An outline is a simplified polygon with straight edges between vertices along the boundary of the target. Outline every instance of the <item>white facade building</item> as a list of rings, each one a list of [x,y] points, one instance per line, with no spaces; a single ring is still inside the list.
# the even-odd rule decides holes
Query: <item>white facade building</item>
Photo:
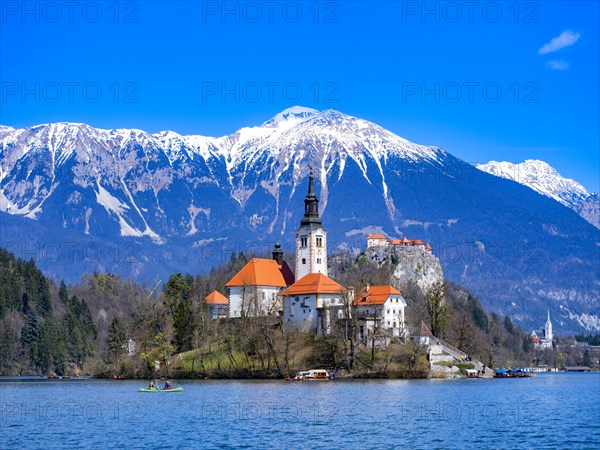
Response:
[[[348,297],[345,302],[346,291],[343,287],[325,275],[317,273],[307,275],[288,288],[280,292],[284,299],[284,322],[288,327],[292,327],[301,332],[309,332],[321,335],[331,334],[335,329],[336,322],[345,319],[349,312],[349,306],[352,299]]]
[[[233,286],[229,288],[229,317],[260,317],[273,315],[281,308],[277,301],[279,292],[283,287],[273,286],[262,286]]]
[[[384,247],[389,245],[388,239],[383,235],[379,234],[372,234],[368,236],[367,241],[367,246],[368,248],[379,247]]]
[[[379,332],[385,330],[390,337],[396,337],[405,336],[406,332],[405,321],[405,314],[406,302],[401,293],[391,286],[367,286],[359,292],[354,303],[357,309],[359,332],[359,337],[365,340]]]
[[[208,307],[209,313],[212,319],[223,318],[227,318],[229,313],[229,302],[227,297],[226,297],[216,290],[215,290],[205,297],[205,302]]]
[[[228,290],[229,308],[229,317],[260,317],[279,314],[283,308],[279,292],[294,282],[293,274],[285,262],[280,265],[278,261],[258,258],[252,258],[226,285]]]

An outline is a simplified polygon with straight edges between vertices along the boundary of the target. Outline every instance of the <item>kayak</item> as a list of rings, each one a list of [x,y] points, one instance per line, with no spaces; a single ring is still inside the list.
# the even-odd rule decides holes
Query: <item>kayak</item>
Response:
[[[159,389],[155,388],[151,389],[147,388],[140,388],[139,387],[138,392],[163,392],[167,393],[172,392],[183,392],[183,387],[175,387],[177,388],[165,389]]]

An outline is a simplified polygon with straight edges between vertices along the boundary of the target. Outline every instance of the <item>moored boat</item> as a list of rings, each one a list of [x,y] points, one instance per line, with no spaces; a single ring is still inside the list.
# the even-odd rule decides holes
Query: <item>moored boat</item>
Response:
[[[324,380],[328,380],[332,378],[331,377],[327,370],[323,369],[311,369],[313,370],[301,371],[297,372],[293,377],[286,378],[287,381]]]
[[[496,369],[494,373],[494,378],[527,378],[537,375],[528,369],[522,368],[517,369]]]
[[[466,378],[480,378],[479,371],[478,371],[474,369],[467,369],[466,368],[465,373]]]
[[[318,369],[314,370],[310,370],[305,374],[304,379],[308,381],[309,380],[316,380],[320,381],[323,380],[328,380],[331,378],[330,375],[327,370],[323,369]]]
[[[306,371],[299,371],[293,377],[289,377],[285,379],[288,381],[304,381],[305,379],[305,377],[308,372]]]

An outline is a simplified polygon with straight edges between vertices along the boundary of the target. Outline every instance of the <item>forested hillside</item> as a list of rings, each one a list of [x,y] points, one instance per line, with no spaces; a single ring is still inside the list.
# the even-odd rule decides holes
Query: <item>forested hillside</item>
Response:
[[[53,282],[48,280],[36,266],[33,260],[27,261],[15,258],[12,254],[0,248],[0,320],[1,330],[0,343],[0,366],[2,374],[55,373],[60,374],[72,372],[74,367],[83,365],[87,359],[95,355],[94,341],[98,333],[86,302],[74,295],[70,296],[65,284],[61,282],[58,288]]]
[[[34,374],[86,374],[104,376],[144,377],[153,375],[155,361],[161,361],[162,369],[183,376],[235,377],[244,376],[285,376],[287,371],[301,369],[307,365],[328,366],[337,365],[349,358],[348,334],[322,338],[285,332],[278,317],[271,320],[211,320],[203,298],[215,289],[225,294],[225,283],[249,261],[244,254],[232,254],[229,261],[204,275],[174,274],[167,280],[157,280],[151,284],[141,285],[112,274],[87,274],[78,283],[70,286],[47,279],[32,260],[25,261],[0,248],[0,375]],[[446,282],[425,294],[409,283],[400,287],[408,303],[407,324],[414,329],[422,319],[440,337],[490,366],[542,363],[553,364],[559,359],[570,364],[579,364],[580,354],[559,355],[552,349],[540,352],[533,349],[526,333],[506,317],[486,313],[478,299],[462,287]],[[422,362],[423,355],[411,344],[398,342],[374,356],[357,344],[352,355],[356,371],[374,370],[393,376],[420,376],[425,373]],[[343,253],[330,257],[330,275],[344,285],[359,287],[367,284],[390,284],[395,268],[394,262],[380,268],[367,259]]]

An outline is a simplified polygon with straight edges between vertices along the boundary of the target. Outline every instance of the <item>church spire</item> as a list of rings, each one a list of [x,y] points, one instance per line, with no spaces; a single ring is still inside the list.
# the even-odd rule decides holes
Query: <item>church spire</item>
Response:
[[[314,190],[314,178],[313,173],[311,168],[309,176],[309,181],[308,192],[306,196],[304,201],[305,205],[305,209],[304,216],[301,220],[301,225],[311,225],[309,224],[321,225],[322,223],[320,216],[319,217],[318,202],[319,202]]]
[[[272,259],[276,261],[278,265],[282,266],[283,262],[283,252],[281,249],[281,245],[279,241],[277,241],[274,246],[274,248],[272,252]]]
[[[553,339],[552,323],[551,323],[549,310],[548,308],[548,312],[547,321],[545,325],[544,334],[545,339],[549,340],[547,341],[552,341]]]

